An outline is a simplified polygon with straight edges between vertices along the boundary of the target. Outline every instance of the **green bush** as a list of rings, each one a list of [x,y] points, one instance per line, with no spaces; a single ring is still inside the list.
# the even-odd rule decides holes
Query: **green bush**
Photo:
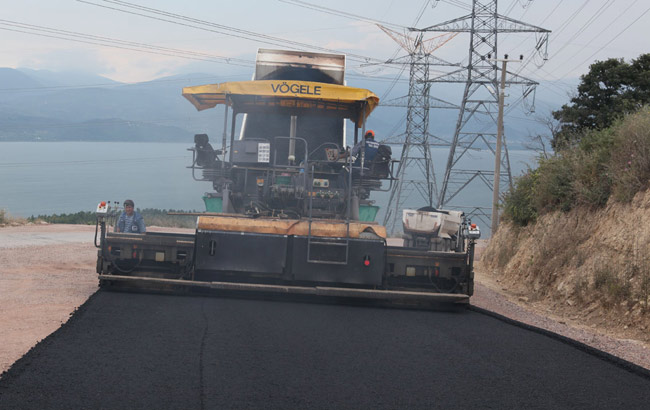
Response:
[[[4,224],[7,223],[6,210],[2,209],[0,209],[0,224]]]
[[[612,188],[612,179],[608,167],[616,128],[612,127],[601,131],[587,131],[581,139],[579,146],[572,152],[575,174],[572,189],[575,196],[576,204],[592,207],[599,207],[606,204],[610,196]]]
[[[575,194],[573,188],[575,176],[575,159],[572,151],[567,151],[547,159],[540,159],[539,166],[537,170],[537,177],[533,189],[532,204],[539,214],[556,210],[569,211],[575,203]]]
[[[80,212],[67,214],[60,214],[44,215],[32,216],[26,219],[30,222],[33,222],[39,220],[54,224],[83,224],[90,225],[95,224],[96,219],[95,212],[81,211]]]
[[[504,204],[504,218],[513,221],[516,225],[524,226],[535,220],[538,215],[553,211],[568,211],[574,206],[600,207],[605,205],[612,196],[618,201],[629,202],[636,193],[650,188],[650,107],[645,107],[635,114],[630,115],[619,121],[607,129],[583,131],[578,143],[559,152],[549,158],[540,158],[538,168],[533,171],[529,170],[516,183],[513,190],[505,195]]]
[[[533,205],[533,190],[537,176],[537,171],[529,169],[525,174],[517,179],[514,186],[514,189],[506,193],[503,203],[504,213],[504,219],[512,221],[515,225],[524,226],[535,221],[537,216],[536,208]]]
[[[165,210],[146,208],[138,211],[143,217],[147,226],[175,227],[188,228],[194,228],[196,225],[196,216],[186,215],[168,215],[168,212],[184,212],[186,211]],[[81,211],[76,213],[31,216],[28,221],[32,222],[39,220],[54,224],[81,224],[94,225],[96,222],[96,216],[94,212]]]
[[[626,117],[620,125],[614,137],[613,146],[609,168],[612,175],[614,196],[618,201],[629,202],[636,193],[650,188],[650,107],[646,106],[637,113]]]

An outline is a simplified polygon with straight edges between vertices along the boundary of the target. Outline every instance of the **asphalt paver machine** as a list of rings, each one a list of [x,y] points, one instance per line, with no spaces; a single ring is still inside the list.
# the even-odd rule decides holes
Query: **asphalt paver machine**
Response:
[[[478,231],[461,213],[453,214],[456,222],[429,234],[425,245],[412,228],[414,218],[405,216],[406,247],[387,246],[385,228],[374,221],[378,209],[371,197],[373,192],[390,189],[394,181],[390,148],[381,145],[374,158],[366,158],[363,140],[367,119],[380,100],[371,91],[342,85],[341,56],[290,52],[281,52],[281,64],[273,50],[263,50],[254,81],[232,82],[183,88],[183,95],[199,110],[223,108],[223,133],[215,148],[206,134],[195,135],[191,171],[195,180],[210,183],[212,190],[204,195],[206,213],[198,215],[195,234],[147,233],[143,235],[107,232],[106,224],[118,209],[103,202],[97,207],[98,224],[101,228],[97,268],[101,285],[114,287],[206,289],[248,294],[286,294],[411,302],[467,302],[473,291],[473,253]],[[351,155],[349,145],[361,144],[357,159]],[[445,240],[433,240],[441,247],[431,247],[431,238],[441,233]]]

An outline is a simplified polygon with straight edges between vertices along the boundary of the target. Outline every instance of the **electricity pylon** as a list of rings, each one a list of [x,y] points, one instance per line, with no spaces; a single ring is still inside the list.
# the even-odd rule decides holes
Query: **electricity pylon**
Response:
[[[438,199],[438,189],[430,149],[430,139],[444,141],[429,133],[429,112],[432,107],[430,93],[429,77],[431,64],[450,66],[456,65],[434,57],[432,53],[456,35],[447,33],[425,40],[424,33],[417,33],[414,37],[379,26],[385,32],[407,52],[408,56],[385,62],[389,64],[409,64],[409,91],[407,96],[383,103],[384,106],[403,106],[406,101],[407,113],[406,130],[396,138],[404,140],[399,164],[395,175],[398,179],[391,191],[384,222],[389,232],[394,232],[396,222],[401,220],[401,212],[406,200],[416,191],[427,205],[433,206]],[[434,106],[438,108],[457,108],[457,106],[439,99],[434,99]],[[406,171],[414,167],[419,171],[418,175],[413,174],[407,175]]]
[[[496,155],[496,132],[489,130],[496,126],[496,116],[499,97],[498,66],[490,57],[498,57],[497,41],[500,33],[538,33],[540,37],[535,48],[546,60],[546,52],[549,30],[527,24],[497,13],[497,0],[473,0],[471,14],[421,29],[410,29],[414,32],[470,33],[468,66],[427,80],[431,83],[466,83],[454,133],[451,143],[446,169],[438,197],[437,206],[443,208],[474,180],[481,180],[494,191],[494,171],[490,169],[462,169],[458,161],[471,149],[487,149]],[[537,83],[507,71],[508,77],[505,84],[520,84],[526,87],[524,97],[533,92]],[[504,152],[502,164],[505,170],[503,177],[508,186],[512,186],[512,177],[507,147],[504,134],[503,143]],[[487,225],[489,214],[485,208],[474,206],[467,208]],[[489,125],[472,118],[477,114],[487,115]],[[466,208],[461,205],[456,208]]]

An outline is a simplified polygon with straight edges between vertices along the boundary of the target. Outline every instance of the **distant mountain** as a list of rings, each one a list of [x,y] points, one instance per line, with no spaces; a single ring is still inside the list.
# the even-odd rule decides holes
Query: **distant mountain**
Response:
[[[29,88],[43,87],[42,83],[33,77],[14,69],[8,68],[0,68],[0,94],[3,94],[10,90],[24,89]]]
[[[0,142],[5,141],[119,141],[160,142],[185,142],[192,143],[194,134],[187,130],[171,125],[164,125],[133,121],[127,121],[115,118],[109,119],[102,119],[80,122],[72,122],[44,117],[34,117],[18,115],[6,115],[0,113]]]
[[[196,133],[220,134],[222,112],[199,112],[180,94],[184,86],[220,81],[215,76],[201,73],[175,76],[138,84],[124,84],[98,76],[63,73],[39,70],[0,68],[0,141],[37,140],[144,141],[188,141]]]
[[[122,83],[120,83],[102,76],[80,72],[72,72],[68,71],[64,72],[57,72],[46,70],[37,70],[26,68],[18,68],[17,71],[21,72],[30,77],[42,83],[42,85],[47,87],[68,86],[82,86],[86,87],[99,86],[117,85]]]
[[[226,78],[204,73],[181,74],[136,84],[124,84],[96,75],[66,72],[61,73],[43,70],[0,68],[0,140],[31,140],[148,141],[173,141],[175,137],[185,140],[196,133],[208,133],[213,140],[221,138],[223,110],[208,110],[199,112],[181,95],[183,87],[227,81],[232,81],[232,76]],[[380,105],[370,117],[368,127],[375,130],[380,140],[405,133],[406,107],[386,107]],[[528,135],[547,132],[543,125],[534,121],[534,116],[528,117],[517,108],[507,116],[506,129],[510,146],[525,142]],[[458,110],[432,110],[430,116],[430,133],[448,141],[452,138],[458,115]],[[378,96],[383,96],[390,82],[354,78],[347,85],[373,90]],[[431,89],[435,97],[458,104],[463,87],[437,86]],[[561,100],[556,95],[540,92],[538,96],[538,107],[557,109],[569,99]],[[408,84],[399,81],[386,100],[408,94]],[[477,122],[476,128],[494,131],[496,127]],[[509,102],[515,100],[517,90],[513,87]]]

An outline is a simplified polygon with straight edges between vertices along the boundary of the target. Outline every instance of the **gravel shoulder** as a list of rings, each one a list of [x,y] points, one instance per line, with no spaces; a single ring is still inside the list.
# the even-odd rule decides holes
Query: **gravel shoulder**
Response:
[[[6,370],[32,347],[57,329],[69,319],[70,315],[98,289],[95,269],[97,252],[94,243],[95,226],[56,224],[58,225],[28,225],[0,228],[0,313],[0,373]],[[150,231],[171,231],[166,228],[150,227]],[[191,230],[173,229],[180,232],[190,232]]]
[[[0,372],[5,371],[32,347],[67,321],[71,314],[97,290],[97,282],[95,270],[96,252],[93,242],[95,226],[71,225],[24,225],[26,226],[0,228],[0,309],[3,313],[0,317]],[[526,306],[491,278],[482,274],[479,267],[477,274],[475,294],[472,298],[472,304],[519,321],[548,330],[579,341],[644,367],[650,369],[650,347],[637,341],[620,339],[554,316],[542,306]],[[150,227],[151,231],[191,232],[191,230]]]
[[[556,315],[550,306],[540,303],[532,303],[502,287],[498,281],[484,273],[479,266],[476,270],[475,285],[475,294],[471,300],[472,304],[479,307],[536,327],[544,329],[580,342],[650,370],[650,345],[645,344],[641,341],[619,337],[611,332],[607,334],[605,329],[584,326],[579,321]]]

